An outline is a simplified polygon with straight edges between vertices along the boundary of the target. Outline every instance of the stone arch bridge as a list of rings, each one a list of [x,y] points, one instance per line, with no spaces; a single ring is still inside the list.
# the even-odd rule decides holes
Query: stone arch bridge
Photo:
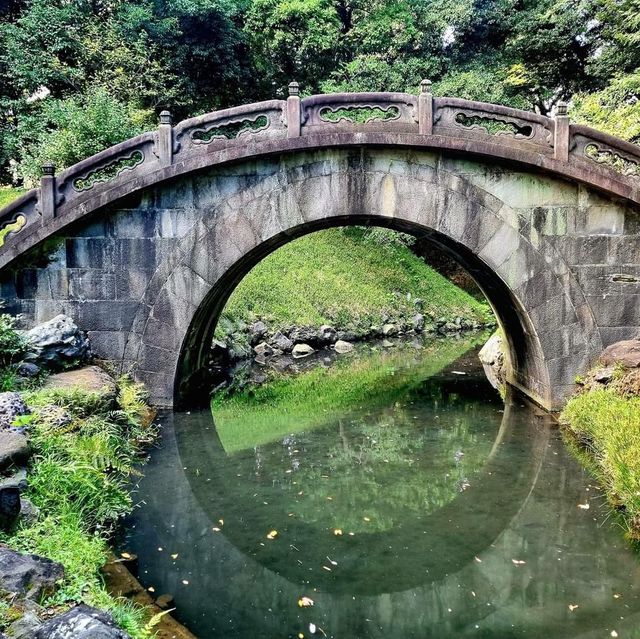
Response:
[[[282,244],[311,231],[336,225],[373,224],[424,234],[468,268],[490,300],[507,335],[514,367],[510,383],[548,409],[560,407],[580,375],[607,344],[636,335],[640,327],[640,148],[597,131],[570,123],[563,104],[553,118],[495,105],[433,96],[426,80],[419,95],[388,93],[318,95],[300,99],[295,82],[288,97],[219,111],[172,125],[169,113],[162,112],[158,129],[114,146],[55,175],[53,166],[45,166],[40,188],[29,192],[0,212],[0,287],[7,311],[23,314],[26,323],[41,322],[65,311],[90,335],[97,355],[134,370],[159,405],[171,406],[189,379],[204,367],[208,342],[229,293],[254,264]]]

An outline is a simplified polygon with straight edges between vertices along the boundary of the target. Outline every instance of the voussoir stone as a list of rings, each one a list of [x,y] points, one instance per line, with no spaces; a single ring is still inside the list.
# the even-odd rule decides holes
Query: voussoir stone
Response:
[[[627,368],[635,368],[640,367],[640,339],[633,339],[617,342],[607,347],[600,358],[601,363],[606,366],[620,364]]]
[[[27,414],[29,411],[24,401],[18,392],[2,392],[0,395],[0,430],[11,426],[16,417]]]
[[[33,634],[33,639],[131,639],[128,634],[116,626],[112,616],[106,612],[81,604],[64,614],[54,618],[39,626]]]
[[[110,401],[115,400],[117,393],[117,387],[113,378],[101,368],[92,365],[80,368],[75,370],[63,372],[52,375],[48,378],[44,386],[45,389],[67,389],[78,388],[90,393],[96,393],[105,399]]]
[[[29,458],[30,452],[29,444],[27,438],[21,433],[9,430],[0,431],[0,471],[3,471],[12,465],[18,465],[24,462]]]
[[[90,347],[89,340],[70,317],[61,314],[48,321],[33,328],[25,334],[29,344],[28,351],[24,358],[24,361],[44,366],[52,370],[57,370],[71,364],[85,361],[90,355]]]
[[[500,334],[496,332],[492,335],[479,352],[479,358],[482,364],[488,380],[494,388],[499,389],[503,387],[506,382],[507,374],[507,361],[505,357],[505,344]]]
[[[64,577],[64,569],[62,565],[47,558],[36,555],[19,553],[4,546],[0,546],[0,590],[16,594],[28,599],[38,600],[45,596],[52,594],[56,587],[56,583]]]

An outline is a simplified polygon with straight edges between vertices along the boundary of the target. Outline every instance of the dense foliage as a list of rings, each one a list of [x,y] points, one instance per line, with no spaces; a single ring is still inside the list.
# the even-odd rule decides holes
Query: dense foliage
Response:
[[[640,21],[635,0],[330,0],[12,0],[0,4],[0,183],[30,184],[37,175],[39,166],[46,158],[63,167],[152,125],[159,110],[168,106],[179,118],[246,101],[284,95],[289,81],[298,79],[304,93],[338,90],[416,90],[423,76],[432,79],[437,93],[503,103],[548,113],[560,99],[573,99],[575,117],[635,140],[638,136]]]

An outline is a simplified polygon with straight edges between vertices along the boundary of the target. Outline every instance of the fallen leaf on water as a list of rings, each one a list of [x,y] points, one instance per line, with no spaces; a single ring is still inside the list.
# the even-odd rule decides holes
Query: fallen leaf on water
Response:
[[[311,623],[309,623],[309,630],[311,634],[315,634],[315,633],[317,629],[315,624]]]
[[[327,559],[331,565],[336,566],[338,565],[338,562],[334,560],[327,556]]]
[[[343,533],[342,529],[337,528],[333,530],[335,536],[341,536]]]
[[[275,539],[277,537],[278,533],[276,530],[272,530],[267,534],[267,538],[271,540]]]
[[[588,510],[590,507],[589,503],[584,503],[586,504],[578,504],[579,509]]]
[[[217,527],[213,527],[212,530],[215,532],[219,532],[220,530],[221,529]]]
[[[302,608],[303,607],[309,607],[314,605],[314,600],[306,596],[302,596],[298,601],[298,606]]]
[[[370,522],[370,518],[368,517],[363,517],[364,521],[366,522]]]
[[[302,633],[298,633],[298,639],[304,639],[304,634]]]
[[[618,634],[614,629],[610,634],[611,637],[618,637]]]
[[[475,556],[474,558],[476,562],[481,563],[482,561],[479,557]]]
[[[331,572],[331,568],[328,567],[324,565],[321,567],[327,571]]]
[[[224,520],[222,519],[220,519],[218,520],[220,525],[223,526],[224,524]]]
[[[569,604],[568,607],[571,612],[579,607],[579,605],[577,604]]]
[[[353,536],[356,534],[353,532],[349,532],[349,534],[348,532],[349,536]]]
[[[153,586],[149,586],[147,590],[152,593],[155,592],[155,588]]]
[[[185,579],[186,580],[182,580],[182,582],[184,585],[188,585],[189,583],[189,581]]]
[[[621,597],[621,594],[617,593],[616,593],[612,596],[617,599]]]
[[[131,559],[132,557],[130,553],[124,552],[122,554],[121,552],[121,557],[125,559]]]
[[[176,560],[178,558],[179,554],[177,553],[173,554],[171,554],[172,559]]]
[[[512,559],[512,563],[515,565],[522,565],[526,564],[526,561],[522,560]]]

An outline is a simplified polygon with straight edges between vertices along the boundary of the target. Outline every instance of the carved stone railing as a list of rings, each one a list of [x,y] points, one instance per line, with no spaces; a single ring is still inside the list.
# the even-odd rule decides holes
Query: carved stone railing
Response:
[[[586,127],[570,124],[565,104],[559,104],[554,118],[502,106],[431,95],[431,82],[424,80],[418,96],[404,93],[367,93],[316,95],[300,99],[297,83],[290,83],[288,100],[273,100],[227,109],[192,118],[173,126],[169,112],[161,112],[158,130],[131,139],[80,162],[56,176],[53,165],[44,166],[40,189],[32,190],[0,211],[0,268],[33,244],[78,218],[134,192],[176,176],[224,162],[305,149],[366,144],[436,149],[511,162],[571,178],[640,204],[640,147]]]

